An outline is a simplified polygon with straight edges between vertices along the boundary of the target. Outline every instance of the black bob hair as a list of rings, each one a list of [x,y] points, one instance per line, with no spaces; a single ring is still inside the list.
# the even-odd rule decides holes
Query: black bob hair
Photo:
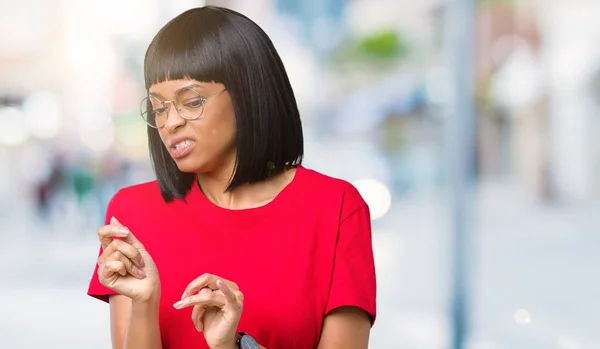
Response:
[[[283,64],[272,42],[265,32],[253,21],[241,14],[229,9],[212,6],[189,9],[168,22],[153,39],[146,52],[144,64],[145,86],[147,90],[154,84],[164,81],[189,78],[204,82],[222,83],[230,94],[236,118],[236,141],[237,153],[234,171],[226,190],[230,191],[243,184],[261,181],[274,174],[280,173],[287,167],[301,164],[303,156],[303,134],[299,112],[293,91]],[[175,198],[184,199],[185,195],[195,183],[195,174],[181,172],[163,144],[157,130],[148,126],[150,156],[163,198],[168,203]]]

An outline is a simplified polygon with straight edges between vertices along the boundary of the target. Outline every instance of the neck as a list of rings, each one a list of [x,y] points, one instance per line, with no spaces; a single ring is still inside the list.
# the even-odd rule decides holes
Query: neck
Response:
[[[229,202],[234,191],[226,192],[226,189],[232,176],[234,167],[232,163],[225,166],[222,166],[216,170],[204,173],[199,173],[197,176],[198,180],[198,184],[205,195],[208,198],[212,201],[219,204]]]
[[[253,208],[265,205],[271,201],[291,182],[294,177],[296,169],[290,169],[259,182],[250,184],[245,184],[237,187],[231,191],[225,191],[228,185],[233,172],[233,168],[207,173],[198,174],[198,184],[206,198],[218,206],[229,209],[244,209]]]

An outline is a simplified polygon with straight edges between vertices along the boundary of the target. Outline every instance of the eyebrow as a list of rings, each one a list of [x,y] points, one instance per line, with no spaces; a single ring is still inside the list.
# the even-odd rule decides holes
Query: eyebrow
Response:
[[[174,95],[176,96],[179,92],[185,89],[191,88],[195,88],[197,87],[201,88],[205,87],[204,85],[197,83],[192,84],[187,86],[185,86],[175,91]],[[158,93],[153,92],[149,92],[149,96],[153,96],[162,99],[166,99]]]

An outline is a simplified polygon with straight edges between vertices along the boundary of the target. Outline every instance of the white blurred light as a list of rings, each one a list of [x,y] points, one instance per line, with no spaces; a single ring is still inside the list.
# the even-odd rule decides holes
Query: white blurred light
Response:
[[[152,32],[154,23],[159,19],[158,17],[161,13],[159,6],[150,6],[146,0],[129,0],[125,1],[115,0],[104,0],[98,10],[102,13],[97,15],[98,18],[102,18],[105,26],[105,31],[109,31],[120,37],[127,37],[136,40],[148,33]],[[188,4],[181,4],[181,1],[166,2],[171,5],[174,3],[180,5],[182,9],[179,13],[175,13],[173,17],[187,9],[199,6],[204,6],[203,1],[193,1],[188,0]],[[120,9],[117,11],[113,10],[116,8]]]
[[[114,78],[117,63],[117,59],[114,44],[106,34],[93,31],[89,27],[78,28],[68,31],[63,44],[64,48],[65,61],[69,64],[69,71],[73,73],[74,80],[71,83],[83,82],[88,89],[95,90],[98,94]]]
[[[564,335],[560,335],[557,340],[557,345],[559,349],[579,349],[581,348],[579,344],[574,341],[573,339],[568,337]]]
[[[538,21],[541,27],[544,39],[542,47],[542,53],[545,57],[544,68],[549,74],[550,89],[568,92],[586,85],[591,80],[596,79],[600,52],[599,46],[591,43],[597,42],[598,33],[600,29],[600,21],[598,21],[597,14],[600,9],[600,1],[580,0],[576,1],[540,1]]]
[[[28,139],[29,135],[24,119],[22,111],[12,107],[0,108],[0,143],[11,146],[16,146],[24,143]]]
[[[81,74],[91,74],[95,77],[97,76],[101,77],[104,75],[112,72],[115,66],[114,51],[110,43],[106,37],[99,35],[94,36],[79,32],[73,32],[68,35],[66,42],[66,52],[67,58],[73,70]]]
[[[101,152],[110,148],[115,139],[115,126],[111,119],[105,119],[107,120],[102,120],[93,124],[83,124],[79,130],[79,135],[82,142],[85,146],[94,151]]]
[[[525,309],[520,309],[515,312],[514,316],[515,320],[518,325],[526,325],[530,324],[532,320],[529,311]]]
[[[60,128],[62,114],[60,104],[57,97],[53,94],[48,92],[39,92],[31,95],[23,102],[23,110],[26,123],[29,130],[34,136],[43,139],[49,139],[54,137],[57,135]]]
[[[501,67],[516,49],[528,47],[528,43],[520,36],[510,34],[512,35],[504,35],[500,37],[493,41],[490,51],[490,55],[496,67]]]
[[[6,1],[2,2],[3,7],[0,13],[0,32],[4,34],[0,36],[1,55],[5,57],[13,57],[18,58],[22,55],[35,53],[42,54],[44,50],[49,48],[48,44],[53,33],[45,28],[51,28],[56,18],[48,13],[52,10],[53,5],[51,1],[39,0],[24,0],[22,1],[8,2]]]
[[[537,59],[529,48],[525,46],[521,46],[516,48],[496,74],[492,83],[492,94],[496,102],[502,105],[515,108],[530,105],[540,98],[543,92],[543,86],[541,72]]]
[[[391,193],[385,184],[375,179],[363,179],[352,182],[360,193],[363,198],[369,206],[372,221],[384,216],[389,211],[391,204]]]

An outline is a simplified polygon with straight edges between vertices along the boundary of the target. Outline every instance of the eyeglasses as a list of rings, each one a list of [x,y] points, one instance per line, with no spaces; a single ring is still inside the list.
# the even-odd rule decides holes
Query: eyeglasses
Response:
[[[155,96],[150,95],[142,100],[140,106],[141,116],[148,125],[153,128],[161,128],[165,126],[168,118],[168,113],[171,105],[174,105],[179,116],[186,120],[196,120],[203,114],[204,106],[209,99],[220,94],[226,90],[225,89],[203,98],[193,87],[188,87],[182,89],[177,92],[174,101],[162,101]]]

